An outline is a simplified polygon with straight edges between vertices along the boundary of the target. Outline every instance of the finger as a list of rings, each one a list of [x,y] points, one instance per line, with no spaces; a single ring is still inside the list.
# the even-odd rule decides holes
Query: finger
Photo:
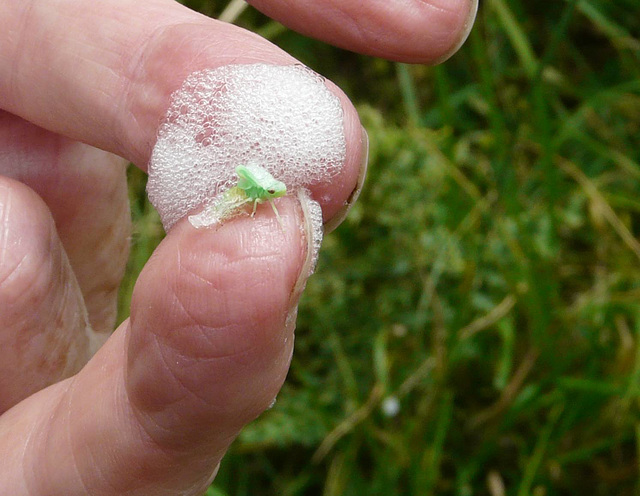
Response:
[[[466,40],[476,15],[478,0],[369,0],[364,8],[362,2],[355,0],[328,0],[320,2],[316,0],[249,0],[249,4],[294,30],[344,48],[366,54],[404,62],[423,63],[438,63],[451,56]]]
[[[127,262],[130,227],[130,218],[127,194],[125,161],[114,155],[51,133],[10,114],[0,112],[0,174],[19,180],[39,194],[51,211],[57,230],[83,294],[91,327],[100,337],[95,344],[99,345],[114,328],[117,311],[117,290]]]
[[[169,236],[177,244],[167,246],[153,257],[145,268],[144,278],[136,287],[132,303],[131,334],[129,345],[129,394],[142,419],[159,442],[178,445],[210,435],[219,440],[228,439],[272,402],[285,377],[293,348],[293,329],[300,288],[298,282],[309,275],[303,267],[307,258],[311,256],[309,233],[305,232],[301,209],[291,198],[278,202],[282,226],[268,205],[259,206],[256,217],[241,217],[209,234],[193,228],[184,220]],[[167,278],[167,267],[175,267],[179,270]],[[189,412],[189,421],[185,422],[185,414],[177,415],[180,411]],[[167,289],[162,292],[156,291],[160,284]],[[211,415],[217,417],[212,430]]]
[[[50,214],[40,198],[32,191],[20,183],[0,176],[0,413],[29,395],[78,371],[89,357],[88,323],[81,294],[68,260],[58,237]]]
[[[134,293],[131,319],[123,324],[101,350],[73,380],[58,384],[21,403],[0,420],[0,447],[5,446],[6,463],[0,465],[0,480],[9,481],[4,487],[10,494],[27,494],[14,489],[27,487],[31,494],[153,495],[201,494],[222,455],[243,424],[254,418],[272,402],[286,375],[293,344],[293,326],[300,283],[306,281],[310,239],[298,203],[288,198],[277,201],[283,227],[266,204],[259,207],[255,217],[240,217],[216,230],[194,230],[186,221],[179,224],[166,237],[142,273]],[[11,470],[18,464],[15,457],[20,457],[21,470]]]
[[[230,64],[262,63],[291,65],[297,62],[269,42],[239,28],[203,17],[170,0],[151,0],[144,2],[117,0],[94,2],[89,10],[81,0],[50,2],[25,2],[13,0],[4,9],[0,29],[11,31],[12,35],[0,39],[0,107],[45,128],[122,156],[142,167],[148,162],[159,124],[164,120],[172,92],[179,88],[187,76],[195,71]],[[359,120],[353,107],[334,85],[329,86],[343,104],[346,151],[342,173],[334,178],[333,187],[315,194],[322,203],[326,220],[332,217],[343,205],[355,187],[363,151]]]

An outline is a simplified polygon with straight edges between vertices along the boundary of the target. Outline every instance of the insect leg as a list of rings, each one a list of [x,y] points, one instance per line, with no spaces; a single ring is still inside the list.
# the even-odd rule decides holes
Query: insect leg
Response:
[[[284,232],[285,229],[274,202],[272,202],[274,201],[270,199],[268,200],[280,225]]]

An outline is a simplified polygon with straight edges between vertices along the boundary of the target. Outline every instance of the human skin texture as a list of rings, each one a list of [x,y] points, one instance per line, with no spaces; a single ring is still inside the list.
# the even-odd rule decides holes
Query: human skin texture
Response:
[[[130,317],[114,331],[116,292],[126,264],[130,228],[124,166],[130,161],[145,170],[172,92],[194,71],[230,64],[295,64],[295,59],[253,33],[201,16],[170,0],[95,0],[90,7],[82,0],[3,0],[0,11],[0,135],[0,461],[0,488],[11,496],[74,495],[111,496],[201,494],[209,484],[224,453],[241,428],[269,406],[284,381],[292,353],[296,306],[312,257],[304,197],[288,197],[277,200],[284,230],[267,204],[259,206],[254,218],[240,217],[215,230],[193,228],[186,219],[176,223],[143,270],[134,291]],[[255,0],[254,5],[288,25],[344,47],[408,62],[440,61],[450,55],[467,35],[477,4],[471,0],[380,0],[363,3],[355,0]],[[330,184],[311,189],[311,196],[321,204],[324,221],[329,223],[342,212],[357,183],[367,148],[355,109],[338,87],[327,84],[343,105],[346,157],[341,171]]]

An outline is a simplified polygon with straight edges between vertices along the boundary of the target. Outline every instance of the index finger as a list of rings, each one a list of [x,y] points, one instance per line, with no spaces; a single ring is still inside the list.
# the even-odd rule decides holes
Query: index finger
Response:
[[[239,28],[207,18],[171,1],[153,0],[142,2],[123,0],[109,0],[94,3],[89,10],[81,0],[69,0],[57,3],[13,0],[5,7],[0,27],[13,35],[0,38],[0,107],[47,129],[115,153],[145,169],[155,142],[158,128],[165,116],[173,92],[178,89],[189,74],[226,65],[259,63],[275,65],[293,65],[297,61],[264,39]],[[327,191],[314,191],[314,196],[322,203],[325,219],[329,219],[340,210],[356,185],[363,152],[362,134],[356,111],[341,91],[334,85],[328,84],[331,91],[339,98],[343,108],[346,154],[341,172]]]

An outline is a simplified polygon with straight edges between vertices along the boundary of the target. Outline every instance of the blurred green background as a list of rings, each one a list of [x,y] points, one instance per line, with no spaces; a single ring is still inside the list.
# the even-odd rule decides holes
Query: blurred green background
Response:
[[[295,354],[289,377],[274,407],[245,429],[224,462],[210,495],[243,496],[426,495],[640,495],[640,244],[636,238],[640,230],[640,3],[636,0],[561,0],[550,2],[487,0],[481,3],[475,29],[460,52],[439,67],[409,66],[353,54],[295,34],[251,9],[241,11],[234,22],[267,38],[343,88],[358,108],[372,145],[366,190],[344,224],[326,238],[318,267],[301,302]],[[134,168],[129,172],[135,229],[128,277],[123,284],[120,311],[123,319],[137,274],[163,235],[157,216],[144,196],[145,176]],[[192,0],[185,4],[215,18],[225,10],[227,2]]]

